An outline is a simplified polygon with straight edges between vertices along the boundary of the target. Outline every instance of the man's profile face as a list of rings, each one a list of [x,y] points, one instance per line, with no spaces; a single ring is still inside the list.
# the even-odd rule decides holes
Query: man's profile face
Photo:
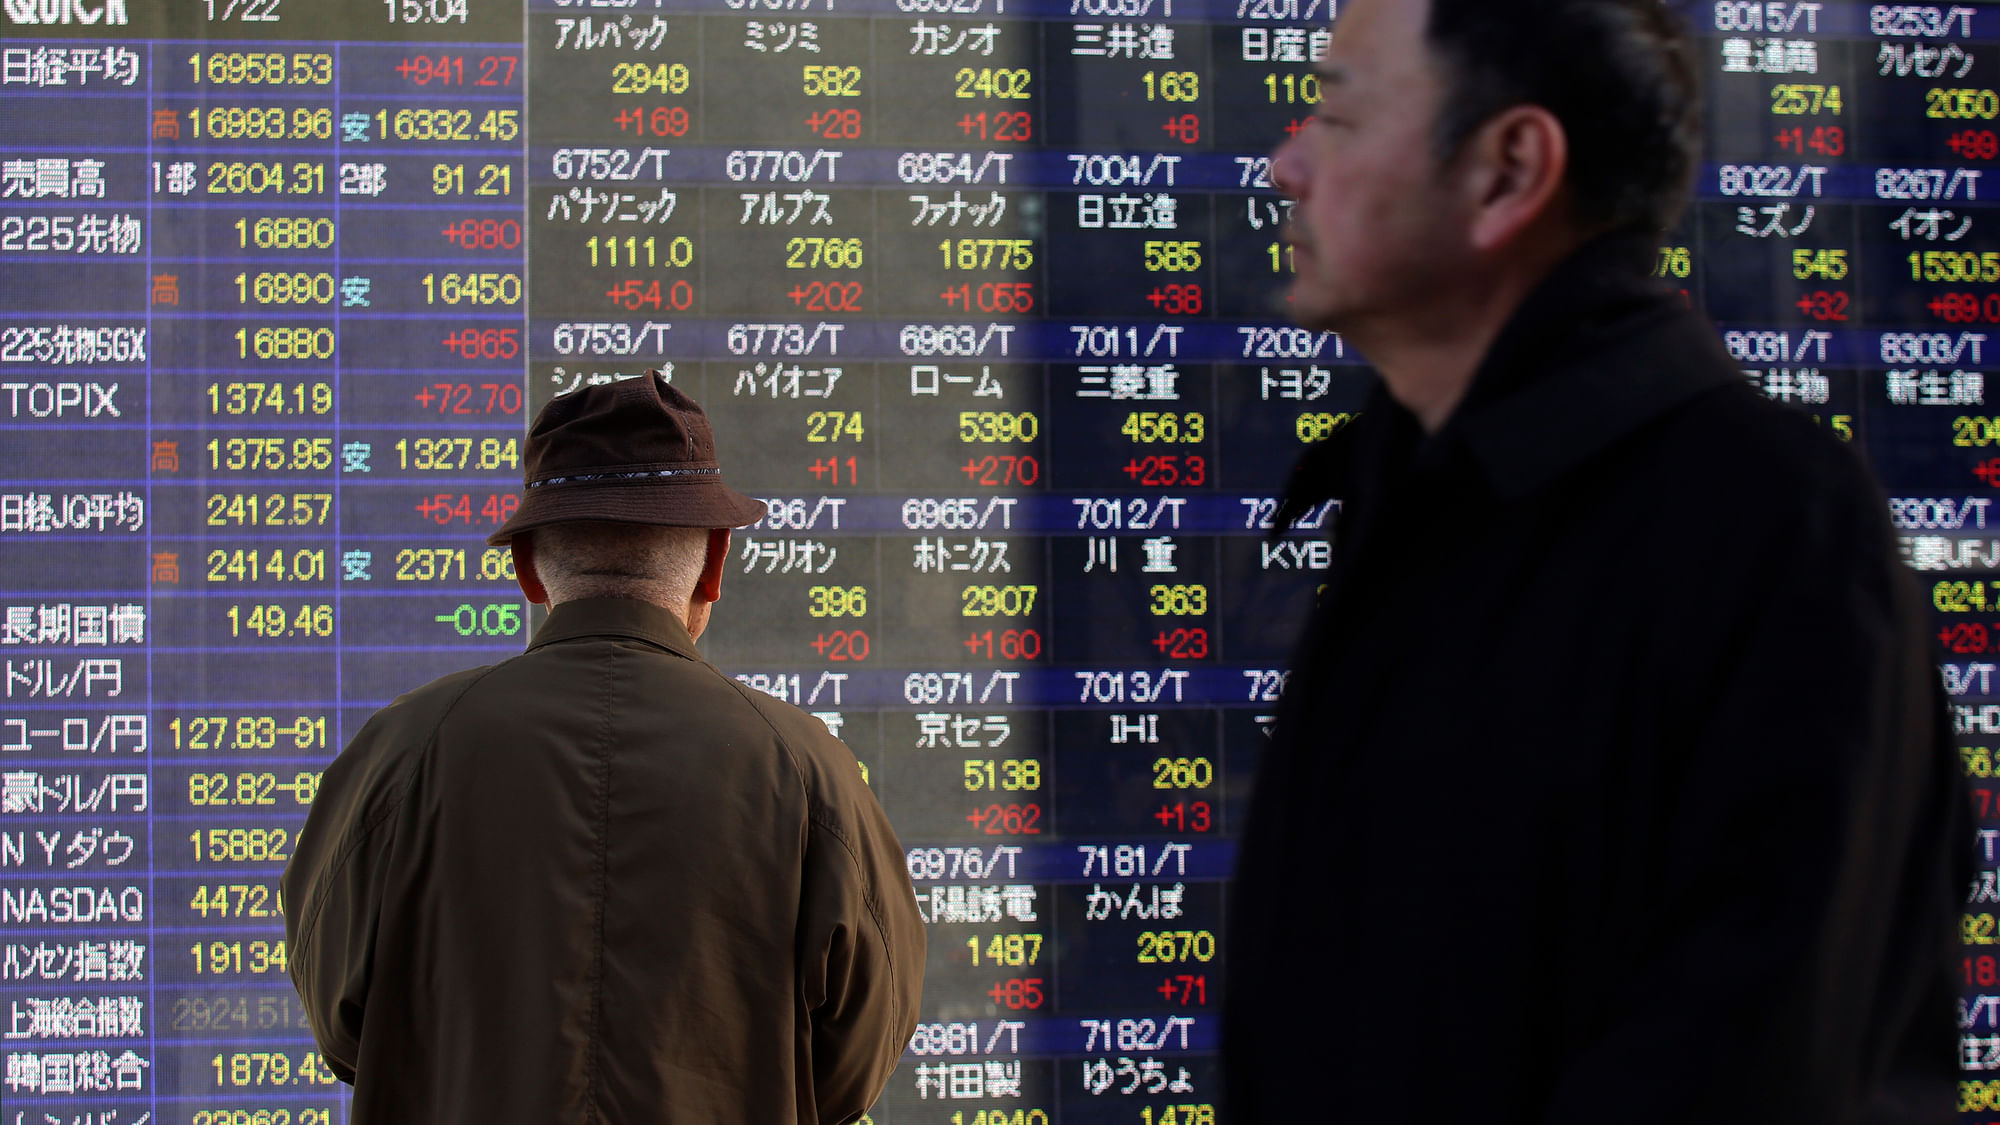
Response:
[[[1432,278],[1463,253],[1453,198],[1445,191],[1445,174],[1435,159],[1434,127],[1445,91],[1424,36],[1430,0],[1350,0],[1342,4],[1320,72],[1322,94],[1317,114],[1273,154],[1273,182],[1295,201],[1287,234],[1296,275],[1289,295],[1293,319],[1310,328],[1354,331],[1385,315],[1403,316],[1420,307]]]

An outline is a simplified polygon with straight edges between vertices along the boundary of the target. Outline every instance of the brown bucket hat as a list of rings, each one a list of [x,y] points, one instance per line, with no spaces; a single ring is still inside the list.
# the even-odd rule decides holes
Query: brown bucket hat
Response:
[[[585,387],[550,401],[535,418],[525,441],[523,501],[514,515],[486,539],[489,545],[503,545],[518,533],[558,522],[601,521],[698,528],[740,527],[763,518],[766,505],[723,484],[712,430],[701,407],[654,369],[643,376]]]

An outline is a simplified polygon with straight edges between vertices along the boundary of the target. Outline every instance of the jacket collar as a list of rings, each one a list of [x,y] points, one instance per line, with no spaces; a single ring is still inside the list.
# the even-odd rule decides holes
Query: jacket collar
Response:
[[[1737,381],[1736,367],[1704,318],[1686,308],[1683,298],[1650,279],[1647,265],[1657,243],[1651,235],[1620,233],[1593,240],[1556,267],[1525,299],[1488,350],[1462,402],[1436,434],[1426,438],[1413,415],[1387,394],[1379,381],[1372,387],[1359,422],[1308,451],[1294,471],[1278,526],[1321,500],[1379,490],[1384,469],[1404,455],[1431,466],[1469,464],[1502,500],[1522,498],[1590,460],[1615,442],[1702,392]]]
[[[702,660],[686,627],[665,608],[637,599],[607,597],[582,599],[563,603],[553,608],[528,647],[529,651],[548,645],[586,637],[618,636],[640,640],[695,661]]]
[[[1648,277],[1647,263],[1657,244],[1651,236],[1622,234],[1598,238],[1556,268],[1526,299],[1488,351],[1465,398],[1438,436],[1454,430],[1500,497],[1513,500],[1538,490],[1694,396],[1741,380],[1736,367],[1705,318],[1687,308],[1684,298]]]

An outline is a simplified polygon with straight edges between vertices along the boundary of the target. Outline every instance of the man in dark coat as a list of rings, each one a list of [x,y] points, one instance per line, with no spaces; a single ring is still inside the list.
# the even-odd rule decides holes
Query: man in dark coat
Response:
[[[655,373],[558,397],[541,412],[527,438],[525,500],[489,542],[511,544],[523,592],[553,609],[523,656],[446,677],[403,696],[372,718],[327,770],[283,883],[291,970],[322,1052],[336,1075],[354,1084],[353,1123],[828,1125],[856,1120],[882,1091],[916,1025],[925,940],[901,848],[853,757],[819,720],[726,677],[696,652],[728,558],[729,528],[759,519],[764,505],[723,485],[708,422],[698,406]]]
[[[1309,455],[1295,475],[1287,509],[1341,497],[1333,576],[1298,657],[1260,775],[1233,896],[1224,1038],[1228,1125],[1358,1122],[1603,1123],[1947,1122],[1953,1110],[1955,906],[1967,883],[1970,833],[1922,611],[1867,471],[1829,432],[1754,393],[1701,318],[1645,275],[1697,159],[1694,57],[1653,0],[1352,0],[1342,6],[1323,65],[1320,114],[1273,158],[1276,183],[1293,198],[1294,308],[1305,325],[1342,330],[1381,375],[1359,422]]]

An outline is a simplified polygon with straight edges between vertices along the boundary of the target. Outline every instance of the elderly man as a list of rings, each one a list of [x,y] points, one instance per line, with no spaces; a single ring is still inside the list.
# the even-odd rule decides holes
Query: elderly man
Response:
[[[702,660],[695,647],[718,596],[732,528],[759,519],[764,506],[723,485],[708,420],[692,400],[652,373],[556,398],[538,416],[527,439],[525,500],[489,542],[511,544],[522,591],[552,611],[523,656],[443,678],[403,696],[372,718],[328,769],[283,882],[291,970],[325,1058],[355,1088],[352,1121],[548,1125],[561,1122],[836,1123],[859,1118],[884,1087],[916,1025],[925,940],[900,846],[851,755],[816,718],[742,686]]]
[[[1754,394],[1705,321],[1646,275],[1697,164],[1696,53],[1655,0],[1349,0],[1333,28],[1316,116],[1274,155],[1274,180],[1292,199],[1293,307],[1302,324],[1343,331],[1381,376],[1359,422],[1309,455],[1294,477],[1289,507],[1342,498],[1330,587],[1297,657],[1245,834],[1233,910],[1224,1045],[1231,1125],[1303,1122],[1718,1123],[1947,1121],[1954,1107],[1954,926],[1970,835],[1921,605],[1898,557],[1879,490],[1834,435]]]

